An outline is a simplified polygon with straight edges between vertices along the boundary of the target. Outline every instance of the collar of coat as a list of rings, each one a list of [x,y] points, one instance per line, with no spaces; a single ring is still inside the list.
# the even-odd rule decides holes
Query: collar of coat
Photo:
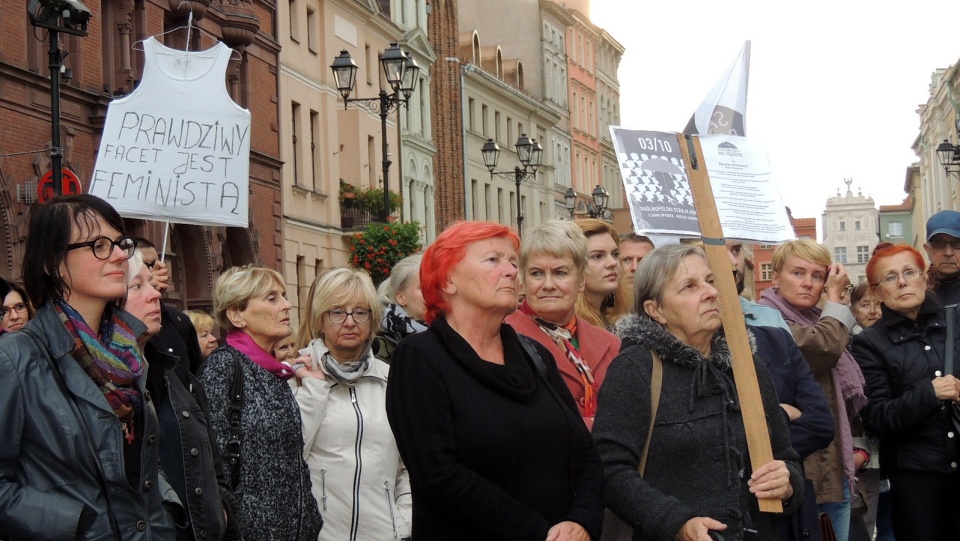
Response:
[[[621,340],[623,344],[622,350],[631,345],[636,345],[653,350],[660,354],[662,361],[693,369],[705,360],[724,371],[731,370],[732,357],[721,326],[712,338],[710,358],[706,359],[697,349],[681,341],[667,331],[663,326],[646,315],[633,314],[620,319],[616,326],[615,333]],[[747,329],[751,352],[756,353],[756,344],[754,335]]]

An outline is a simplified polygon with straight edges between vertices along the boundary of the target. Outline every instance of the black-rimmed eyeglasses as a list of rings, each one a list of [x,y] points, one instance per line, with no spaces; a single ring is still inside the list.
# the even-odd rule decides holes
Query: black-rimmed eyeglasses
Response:
[[[131,237],[122,237],[114,241],[109,238],[104,236],[100,236],[90,241],[79,243],[74,243],[68,244],[66,248],[68,251],[89,246],[96,258],[103,260],[109,259],[113,251],[114,246],[119,247],[128,259],[135,253],[136,247],[136,243]]]
[[[333,309],[325,312],[332,323],[337,324],[341,324],[345,322],[348,315],[351,316],[356,323],[363,323],[368,321],[371,315],[371,311],[367,309],[354,309],[351,313],[341,309]]]

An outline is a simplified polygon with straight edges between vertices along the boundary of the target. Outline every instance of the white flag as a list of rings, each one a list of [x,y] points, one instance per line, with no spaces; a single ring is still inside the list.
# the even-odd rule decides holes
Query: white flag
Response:
[[[684,130],[685,134],[715,134],[745,136],[745,117],[746,111],[750,56],[750,40],[745,42],[736,60],[718,81],[697,109]]]

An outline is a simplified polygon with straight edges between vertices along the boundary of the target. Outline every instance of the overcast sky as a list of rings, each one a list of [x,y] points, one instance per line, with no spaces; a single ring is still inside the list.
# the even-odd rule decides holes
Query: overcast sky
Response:
[[[750,0],[663,2],[619,0],[592,0],[592,20],[615,37],[626,49],[618,72],[621,86],[621,124],[627,128],[681,132],[696,107],[738,54],[745,40],[752,40],[746,133],[766,146],[784,201],[796,217],[818,217],[818,224],[827,198],[844,189],[843,178],[852,178],[854,193],[859,188],[879,205],[899,204],[906,195],[903,190],[906,167],[919,160],[910,147],[919,133],[918,106],[927,102],[932,73],[960,60],[960,43],[956,0],[915,0],[908,2],[875,3],[862,0],[815,0],[801,4]]]

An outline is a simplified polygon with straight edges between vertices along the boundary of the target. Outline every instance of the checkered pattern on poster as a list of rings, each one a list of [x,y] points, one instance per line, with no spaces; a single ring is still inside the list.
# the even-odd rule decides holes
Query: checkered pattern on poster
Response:
[[[612,126],[610,128],[635,231],[642,234],[663,234],[699,237],[700,233],[693,198],[679,146],[679,140],[675,133],[630,130]]]

